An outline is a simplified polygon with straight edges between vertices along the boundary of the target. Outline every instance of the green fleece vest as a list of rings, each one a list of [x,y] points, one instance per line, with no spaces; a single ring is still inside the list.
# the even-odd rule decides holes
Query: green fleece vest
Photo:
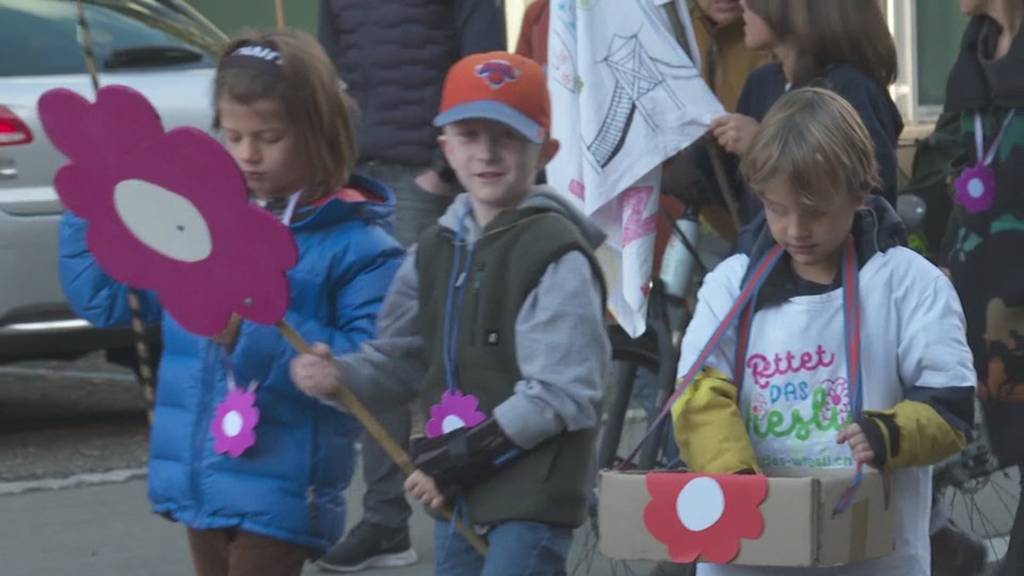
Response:
[[[458,317],[460,322],[456,369],[460,391],[475,395],[480,401],[479,409],[490,417],[495,407],[513,394],[515,384],[521,377],[515,351],[515,323],[525,299],[534,290],[547,267],[569,251],[579,251],[588,258],[598,278],[602,278],[594,256],[575,226],[560,213],[530,208],[502,212],[485,228],[475,247],[470,270],[463,270],[464,294]],[[541,444],[466,494],[469,515],[475,524],[491,524],[511,520],[534,521],[572,527],[580,525],[584,518],[587,488],[593,475],[595,429],[564,433]],[[438,402],[445,391],[444,340],[445,311],[454,257],[454,232],[436,225],[422,234],[417,252],[417,268],[420,285],[420,327],[428,366],[421,405],[426,410]],[[466,265],[466,246],[461,247],[460,268]]]

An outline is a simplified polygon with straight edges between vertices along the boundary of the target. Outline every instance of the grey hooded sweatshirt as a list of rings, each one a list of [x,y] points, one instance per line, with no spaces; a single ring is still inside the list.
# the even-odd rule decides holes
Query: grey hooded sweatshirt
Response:
[[[587,259],[581,252],[569,252],[550,264],[518,313],[515,329],[516,353],[522,378],[516,383],[513,395],[496,407],[493,415],[503,432],[517,445],[527,450],[560,433],[598,427],[600,397],[611,363],[611,349],[607,334],[600,283]],[[413,245],[393,282],[379,314],[377,338],[364,343],[358,352],[338,358],[346,384],[371,410],[382,411],[415,398],[427,369],[419,327],[419,282]],[[594,249],[604,241],[604,234],[549,187],[537,185],[519,206],[554,210],[576,224],[584,238]],[[454,232],[461,218],[472,209],[468,193],[458,196],[438,222]],[[464,219],[466,243],[475,244],[483,230],[471,215]]]

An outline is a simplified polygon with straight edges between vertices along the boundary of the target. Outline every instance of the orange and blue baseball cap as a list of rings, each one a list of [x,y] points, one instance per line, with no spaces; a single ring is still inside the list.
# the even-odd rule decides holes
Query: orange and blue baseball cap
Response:
[[[538,143],[544,142],[550,130],[550,101],[545,73],[539,64],[527,58],[506,52],[491,52],[470,55],[453,64],[446,77],[439,112],[432,124],[437,127],[468,119],[488,119],[506,124],[522,134],[526,139]]]

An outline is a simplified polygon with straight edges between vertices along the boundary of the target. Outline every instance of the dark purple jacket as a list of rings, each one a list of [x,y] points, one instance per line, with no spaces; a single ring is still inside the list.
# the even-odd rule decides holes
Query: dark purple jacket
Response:
[[[463,56],[472,53],[506,49],[503,0],[320,0],[319,38],[360,109],[358,132],[360,162],[375,161],[413,166],[430,166],[434,159],[437,132],[431,123],[438,110],[444,78],[449,67]]]

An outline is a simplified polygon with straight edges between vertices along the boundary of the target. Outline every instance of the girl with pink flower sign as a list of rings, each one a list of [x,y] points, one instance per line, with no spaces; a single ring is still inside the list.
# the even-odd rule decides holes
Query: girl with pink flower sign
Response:
[[[150,289],[141,295],[145,319],[163,324],[164,355],[161,362],[150,453],[149,494],[155,512],[186,524],[196,572],[201,576],[241,575],[298,576],[306,559],[319,554],[342,535],[345,516],[344,492],[353,474],[354,442],[361,429],[353,418],[302,394],[289,378],[288,363],[296,353],[273,324],[281,318],[307,340],[328,343],[335,355],[350,352],[374,333],[377,312],[404,252],[388,233],[394,198],[385,185],[351,174],[356,157],[349,104],[332,64],[312,36],[286,30],[236,39],[222,54],[214,86],[215,124],[224,148],[191,128],[164,132],[159,118],[141,95],[119,86],[102,89],[94,105],[65,90],[40,100],[48,135],[71,161],[56,178],[57,189],[70,210],[63,219],[60,248],[62,282],[70,303],[81,316],[100,326],[129,323],[128,288],[113,277]],[[246,247],[225,260],[224,248],[240,242]],[[209,200],[235,194],[237,204]]]

